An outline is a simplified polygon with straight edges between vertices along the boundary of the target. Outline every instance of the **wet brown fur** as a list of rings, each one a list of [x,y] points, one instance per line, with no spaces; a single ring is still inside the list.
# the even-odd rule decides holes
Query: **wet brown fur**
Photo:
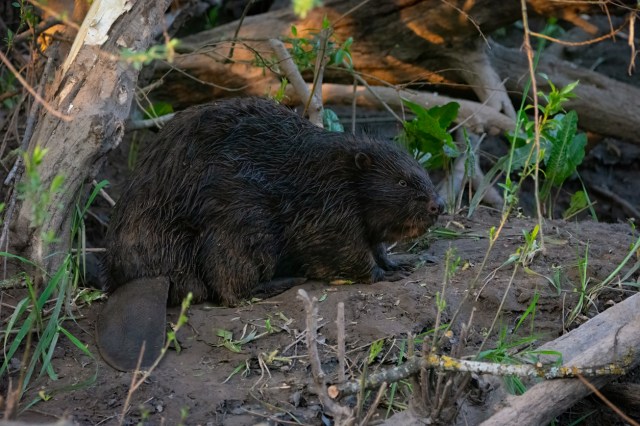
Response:
[[[424,233],[443,207],[426,172],[410,155],[392,143],[375,141],[320,129],[288,109],[271,101],[257,98],[245,98],[216,102],[191,108],[178,114],[161,132],[136,171],[134,177],[115,208],[108,233],[107,289],[112,290],[139,277],[168,276],[170,281],[169,304],[178,304],[189,291],[194,292],[194,302],[208,300],[230,305],[250,296],[255,287],[279,277],[305,277],[323,280],[345,278],[363,282],[379,281],[398,268],[386,255],[385,244]]]

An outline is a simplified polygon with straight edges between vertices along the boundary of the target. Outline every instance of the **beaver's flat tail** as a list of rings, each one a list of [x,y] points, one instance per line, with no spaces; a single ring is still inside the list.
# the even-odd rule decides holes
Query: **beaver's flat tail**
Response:
[[[151,366],[160,355],[165,341],[166,307],[169,290],[169,279],[165,277],[135,279],[116,289],[110,296],[98,317],[96,325],[96,342],[101,355],[106,362],[114,368],[123,371],[130,371],[135,369],[144,343],[144,351],[140,367],[143,370]]]

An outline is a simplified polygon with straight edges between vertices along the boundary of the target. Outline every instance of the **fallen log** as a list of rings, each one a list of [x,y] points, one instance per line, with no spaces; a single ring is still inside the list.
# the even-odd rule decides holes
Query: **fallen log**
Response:
[[[470,97],[469,88],[473,89],[480,102],[510,117],[515,115],[501,80],[508,77],[508,89],[522,92],[525,79],[518,78],[526,73],[527,60],[523,52],[494,45],[489,50],[478,36],[520,18],[519,2],[506,2],[498,8],[486,1],[477,1],[468,6],[462,1],[444,2],[431,0],[390,2],[376,0],[352,11],[357,2],[328,0],[324,7],[313,10],[306,19],[298,19],[288,10],[279,10],[246,18],[240,30],[237,43],[232,43],[238,24],[235,22],[182,39],[181,53],[172,65],[160,64],[155,75],[165,81],[161,91],[154,93],[154,99],[169,101],[177,108],[239,93],[257,95],[277,91],[280,76],[255,65],[256,55],[268,60],[272,55],[268,39],[291,35],[290,26],[295,23],[299,35],[309,37],[312,30],[320,27],[325,13],[333,24],[337,41],[353,36],[352,55],[356,71],[371,85],[380,85],[382,81],[392,85],[417,89],[446,90],[455,96]],[[632,129],[633,113],[640,102],[640,90],[553,58],[542,60],[540,70],[547,72],[557,86],[580,78],[579,97],[570,104],[580,115],[580,125],[593,132],[640,142],[640,136]],[[531,1],[532,9],[561,16],[574,3]],[[351,84],[354,76],[346,70],[328,67],[324,78],[325,82]],[[590,6],[583,11],[599,11],[600,7]],[[232,60],[228,61],[232,44],[234,53]],[[547,89],[541,82],[540,88]]]
[[[640,301],[639,292],[593,318],[578,328],[553,341],[542,346],[538,350],[551,350],[563,353],[563,366],[594,366],[614,364],[618,366],[623,366],[629,370],[640,364]],[[484,422],[482,426],[517,424],[521,426],[547,424],[578,401],[592,392],[579,379],[559,379],[538,383],[521,396],[507,398],[506,406]],[[601,376],[588,379],[598,389],[618,376]]]

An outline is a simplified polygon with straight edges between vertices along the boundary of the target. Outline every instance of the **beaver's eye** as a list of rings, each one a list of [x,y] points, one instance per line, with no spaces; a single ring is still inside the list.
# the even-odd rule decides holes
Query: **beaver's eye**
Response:
[[[398,182],[399,186],[404,187],[408,186],[407,185],[407,184],[405,180],[401,180]]]

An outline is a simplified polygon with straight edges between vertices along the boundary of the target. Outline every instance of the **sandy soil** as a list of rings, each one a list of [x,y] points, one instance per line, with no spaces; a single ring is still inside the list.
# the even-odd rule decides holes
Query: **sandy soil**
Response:
[[[234,425],[254,424],[265,420],[298,421],[304,424],[322,424],[322,409],[316,397],[309,389],[310,373],[306,347],[300,333],[305,329],[303,306],[295,293],[301,287],[319,299],[322,366],[334,382],[337,363],[335,318],[338,301],[345,303],[348,368],[352,378],[359,377],[372,342],[384,338],[384,348],[369,368],[369,372],[397,364],[400,345],[409,333],[417,334],[432,328],[436,314],[435,295],[442,287],[445,252],[450,246],[461,259],[460,267],[446,290],[447,307],[444,322],[460,304],[469,284],[477,274],[488,245],[488,229],[498,223],[499,216],[483,210],[472,221],[462,217],[442,217],[438,224],[465,234],[455,239],[436,239],[419,254],[428,261],[402,282],[330,286],[324,283],[309,282],[271,299],[232,308],[197,305],[189,309],[189,324],[178,334],[182,351],[171,350],[146,383],[133,394],[130,408],[125,417],[124,424],[179,424]],[[577,261],[589,249],[589,276],[596,281],[604,279],[625,256],[634,237],[630,226],[588,222],[568,223],[548,221],[545,230],[548,253],[535,258],[530,268],[538,274],[519,272],[508,294],[499,323],[510,331],[537,291],[540,295],[534,325],[538,344],[553,339],[563,333],[563,322],[576,300],[574,289],[579,281]],[[68,328],[88,345],[95,359],[87,357],[63,338],[52,362],[61,379],[55,382],[43,378],[34,383],[25,400],[30,401],[40,389],[54,395],[49,401],[39,403],[22,415],[24,419],[36,421],[68,416],[81,425],[116,425],[129,391],[131,373],[115,372],[98,357],[93,338],[94,321],[102,303],[80,308],[75,323],[68,321]],[[462,307],[465,313],[474,305],[477,309],[471,334],[466,346],[469,354],[473,354],[493,320],[513,270],[511,266],[501,266],[524,242],[522,231],[535,227],[534,220],[522,218],[509,220],[481,275],[482,281],[494,271],[495,276],[475,290],[471,301]],[[615,288],[604,292],[596,304],[588,309],[585,318],[623,299],[633,289]],[[232,331],[235,340],[254,332],[261,337],[244,344],[238,354],[221,345],[217,329]],[[547,281],[559,267],[562,286],[561,294]],[[98,377],[93,384],[70,392],[64,388],[90,379],[95,373]],[[176,321],[179,309],[170,309],[169,321]],[[273,332],[264,334],[267,319],[271,324]],[[244,366],[241,373],[232,374],[237,366]],[[379,415],[384,416],[387,408],[383,405]],[[353,404],[355,400],[347,399],[343,403]],[[455,332],[459,332],[459,323],[454,325]]]

